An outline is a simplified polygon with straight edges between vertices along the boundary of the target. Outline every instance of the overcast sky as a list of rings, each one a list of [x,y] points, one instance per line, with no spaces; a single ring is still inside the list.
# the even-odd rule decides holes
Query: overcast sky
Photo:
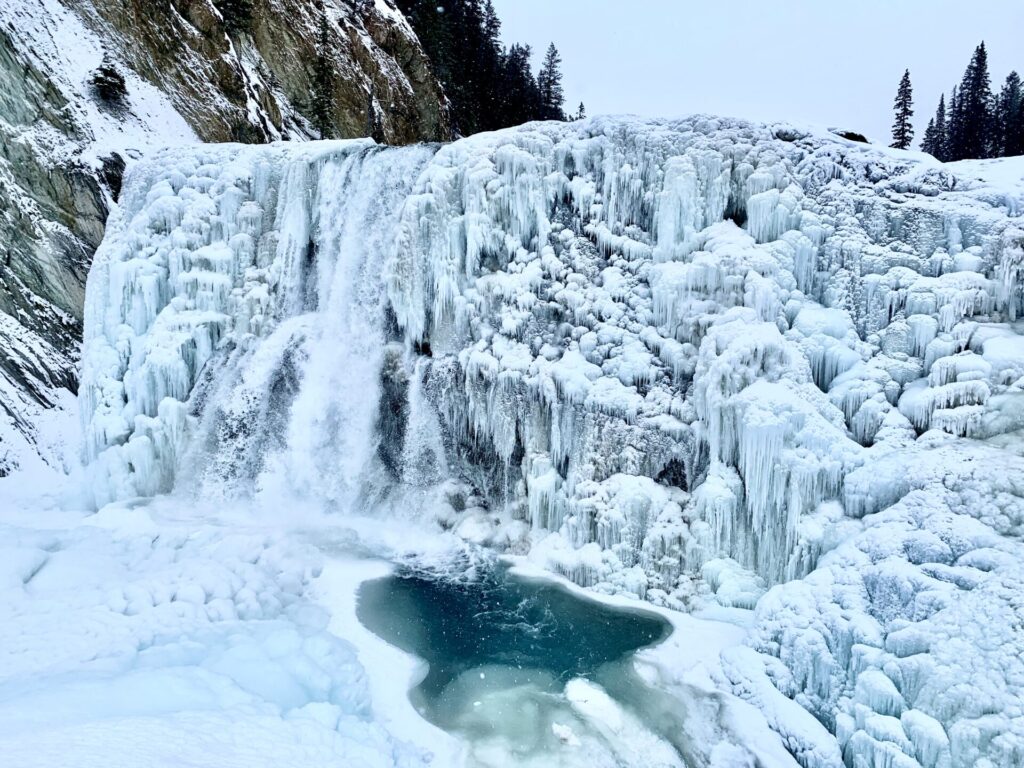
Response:
[[[492,0],[502,20],[504,41],[531,43],[537,62],[551,40],[562,53],[567,108],[585,102],[588,114],[625,113],[668,117],[700,112],[767,120],[788,120],[849,128],[889,142],[894,94],[904,69],[909,67],[914,91],[916,147],[941,94],[958,82],[978,41],[985,40],[995,89],[1013,68],[1024,74],[1024,0],[660,0]]]

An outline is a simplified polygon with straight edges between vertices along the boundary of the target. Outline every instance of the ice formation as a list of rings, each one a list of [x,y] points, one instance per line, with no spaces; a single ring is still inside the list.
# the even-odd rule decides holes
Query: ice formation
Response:
[[[527,126],[435,147],[384,149],[362,142],[171,150],[134,169],[89,277],[81,402],[95,503],[175,490],[234,496],[284,489],[335,507],[382,505],[403,488],[440,486],[482,542],[492,522],[505,538],[584,586],[631,591],[673,606],[707,601],[757,609],[750,650],[728,660],[729,684],[754,703],[789,696],[831,731],[791,719],[777,728],[803,765],[982,766],[1024,763],[1022,554],[1024,387],[1023,191],[986,181],[984,165],[942,166],[921,156],[877,150],[814,131],[703,117],[671,122],[612,119]]]

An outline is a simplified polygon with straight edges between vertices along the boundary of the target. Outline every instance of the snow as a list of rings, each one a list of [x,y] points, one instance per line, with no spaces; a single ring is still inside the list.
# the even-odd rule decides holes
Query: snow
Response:
[[[21,497],[9,478],[0,482],[5,509],[0,636],[0,745],[9,759],[26,766],[58,766],[72,754],[76,765],[230,766],[331,765],[401,766],[507,765],[510,758],[497,737],[469,744],[438,730],[416,713],[407,693],[424,673],[423,662],[383,642],[357,621],[355,604],[360,583],[389,574],[395,561],[451,563],[463,545],[414,519],[388,520],[331,515],[309,506],[293,505],[283,520],[277,504],[200,504],[188,507],[177,497],[112,504],[92,514],[66,506],[41,508],[38,491]],[[638,666],[651,681],[668,675],[677,687],[661,705],[672,713],[683,699],[693,706],[684,735],[702,751],[781,766],[793,764],[758,713],[719,689],[713,679],[718,651],[743,639],[740,627],[661,611],[682,629],[667,645],[645,650]],[[590,680],[570,680],[555,736],[566,746],[559,765],[683,765],[679,755],[635,714]],[[524,691],[505,691],[489,672],[472,690],[486,712],[505,712],[503,729],[532,721],[529,712],[508,709]],[[634,599],[609,596],[601,599],[624,609],[638,610]],[[535,578],[552,578],[522,561],[517,568]]]
[[[446,764],[442,735],[417,733],[419,717],[407,716],[412,732],[391,735],[360,660],[367,652],[343,638],[354,634],[354,590],[361,580],[380,572],[380,566],[365,560],[358,567],[320,552],[310,538],[275,527],[254,526],[245,511],[198,509],[193,516],[174,503],[117,505],[92,516],[40,509],[37,494],[30,514],[19,519],[17,496],[6,479],[0,489],[5,500],[3,593],[0,602],[0,746],[7,761],[22,766],[64,765],[71,754],[76,765],[241,765],[352,764],[374,766]],[[324,584],[318,579],[326,564],[330,568]],[[403,711],[389,702],[392,717]],[[337,568],[347,580],[336,582]],[[375,681],[394,679],[377,673]]]
[[[328,630],[351,643],[356,651],[360,665],[366,670],[366,677],[375,706],[375,721],[400,739],[418,745],[429,745],[432,761],[438,765],[455,764],[466,747],[416,714],[407,693],[425,674],[423,662],[381,641],[360,624],[356,616],[357,587],[364,581],[385,576],[394,568],[384,560],[369,560],[353,557],[335,557],[327,561],[313,589],[318,601],[330,607],[332,614]]]
[[[25,83],[20,84],[36,102],[11,105],[4,126],[5,160],[0,160],[0,172],[12,210],[18,213],[26,238],[40,242],[39,255],[50,263],[39,264],[39,279],[49,282],[54,295],[66,297],[63,310],[38,295],[8,270],[5,288],[32,306],[32,313],[0,313],[0,341],[10,356],[8,370],[0,379],[0,471],[16,467],[35,472],[39,463],[69,470],[77,461],[76,436],[61,445],[54,442],[59,435],[47,425],[60,423],[59,431],[73,434],[76,355],[70,338],[62,343],[56,340],[74,333],[77,321],[67,313],[82,294],[77,274],[80,240],[45,204],[48,195],[59,201],[59,189],[38,197],[33,190],[21,188],[27,176],[16,173],[10,162],[23,162],[39,173],[65,173],[75,170],[100,176],[104,160],[116,153],[130,164],[140,155],[166,145],[196,142],[196,135],[165,95],[122,63],[74,11],[55,0],[2,0],[0,7],[13,64],[25,69]],[[112,56],[126,79],[125,114],[117,115],[99,107],[89,96],[90,74],[103,63],[104,55]],[[46,94],[32,96],[31,66],[44,78]],[[59,115],[46,113],[59,103]],[[64,194],[85,194],[88,190],[70,190]]]
[[[680,733],[674,743],[689,764],[720,766],[759,764],[782,767],[795,765],[779,736],[768,724],[774,713],[755,709],[741,691],[723,695],[731,686],[726,658],[733,651],[753,653],[741,647],[751,618],[749,610],[721,609],[694,615],[648,605],[643,610],[654,610],[671,623],[674,631],[662,643],[639,651],[634,662],[635,672],[647,686],[648,705],[641,712],[647,725],[656,720],[670,723]],[[606,728],[637,731],[640,737],[626,748],[638,743],[656,755],[651,743],[644,745],[644,728],[623,721],[628,718],[600,686],[578,678],[569,682],[566,693],[575,706],[604,722]],[[556,581],[579,596],[625,609],[637,610],[636,599],[622,594],[603,594],[584,589],[568,579],[555,577]],[[546,580],[553,579],[549,571],[530,557],[507,557],[517,575]],[[676,765],[666,756],[665,765]],[[703,709],[712,701],[716,703],[708,710]],[[818,724],[818,729],[827,739],[827,734]],[[790,706],[801,712],[798,706],[788,701]],[[777,698],[789,701],[776,691]],[[805,711],[803,717],[814,722]]]
[[[13,235],[13,270],[4,269],[5,316],[0,336],[3,349],[27,343],[40,360],[9,359],[0,388],[0,473],[41,460],[59,468],[62,462],[35,424],[75,415],[61,405],[77,390],[78,347],[84,275],[103,230],[103,219],[120,186],[119,169],[166,147],[196,144],[200,139],[245,133],[252,139],[304,140],[317,133],[291,102],[278,65],[296,57],[280,51],[265,54],[249,34],[230,38],[212,22],[221,15],[211,1],[185,7],[165,4],[153,18],[118,18],[128,12],[120,3],[69,3],[58,0],[0,0],[0,17],[4,22],[5,76],[11,80],[10,98],[5,101],[0,177]],[[435,85],[405,71],[425,63],[411,27],[391,1],[377,0],[373,3],[339,3],[327,9],[338,24],[333,62],[342,80],[366,84],[372,79],[397,102],[379,111],[386,135],[404,137],[446,130],[445,115],[419,113],[413,104],[419,96],[438,107]],[[317,14],[275,4],[265,19],[267,28],[290,23],[292,39],[315,37]],[[124,81],[124,95],[113,104],[97,97],[92,81],[101,66],[111,67]],[[226,284],[215,270],[195,270],[193,290],[211,294]],[[399,63],[392,55],[398,48],[413,58]],[[160,34],[175,38],[174,45],[166,45]],[[168,27],[155,34],[152,25]]]
[[[796,128],[697,116],[677,121],[600,118],[568,124],[535,124],[435,147],[378,148],[367,142],[167,150],[134,168],[89,279],[81,402],[92,506],[166,493],[266,505],[290,516],[293,504],[453,530],[471,542],[504,548],[597,593],[646,597],[652,604],[739,619],[729,643],[719,633],[707,656],[669,641],[646,672],[674,702],[729,693],[714,723],[699,762],[738,760],[736,749],[767,750],[766,764],[787,764],[781,745],[805,768],[840,765],[1009,765],[1024,762],[1021,575],[1024,496],[1021,318],[1024,307],[1020,185],[998,168],[950,167]],[[581,681],[572,688],[577,710],[617,735],[635,730],[599,689]],[[12,562],[14,582],[38,566],[33,552]],[[340,703],[289,694],[288,707]],[[276,659],[258,637],[249,653]],[[579,734],[552,731],[566,745]]]
[[[881,740],[863,721],[873,713],[892,718],[908,716],[905,730],[888,720],[888,728],[912,744],[911,754],[926,765],[972,765],[988,756],[995,764],[1016,764],[1021,758],[1020,692],[1015,688],[1020,658],[1019,601],[1011,597],[1021,581],[1019,532],[1024,513],[1019,497],[1023,476],[1019,458],[975,442],[968,445],[947,436],[928,432],[912,449],[881,455],[850,475],[847,485],[847,511],[868,512],[862,530],[822,557],[819,568],[803,580],[777,587],[758,604],[757,647],[775,649],[794,674],[786,688],[826,723],[834,722],[841,744],[858,753]]]
[[[211,442],[233,442],[237,447],[217,454],[212,469],[198,455],[200,486],[206,474],[223,494],[223,479],[261,471],[265,488],[283,482],[320,487],[325,499],[336,502],[354,491],[346,486],[373,454],[377,395],[373,392],[386,340],[378,322],[383,294],[376,271],[396,203],[432,150],[417,147],[406,152],[407,165],[397,167],[364,141],[294,147],[259,148],[221,147],[167,154],[135,175],[125,189],[122,204],[109,226],[114,235],[98,251],[90,277],[83,374],[87,452],[93,461],[96,505],[122,497],[166,492],[173,487],[176,467],[190,451],[189,430],[205,430]],[[202,425],[182,407],[228,335],[239,345],[231,365],[237,380],[224,385],[237,388]],[[266,433],[253,432],[252,414],[272,410],[275,386],[290,386],[279,379],[282,364],[301,369],[303,387],[294,400],[283,441],[288,450],[272,456],[265,449]],[[303,193],[312,173],[320,173],[322,214],[306,209],[303,197],[286,194],[290,184]],[[329,216],[329,208],[356,176],[367,186],[366,194],[347,196],[353,208]],[[264,210],[259,187],[271,183],[283,185],[276,212]],[[348,349],[347,365],[338,366],[336,338],[358,339],[361,346]],[[320,231],[315,264],[307,255],[312,227]],[[339,439],[350,439],[348,449],[324,450]],[[281,228],[264,230],[275,218]],[[161,177],[165,163],[175,170]]]
[[[198,142],[197,136],[167,96],[126,66],[83,22],[79,15],[56,0],[4,0],[3,16],[14,21],[9,28],[21,53],[50,78],[67,102],[67,119],[78,128],[74,140],[58,135],[48,123],[40,121],[22,131],[17,139],[34,147],[42,156],[67,162],[79,159],[98,169],[102,159],[117,151],[128,161],[165,146]],[[116,115],[102,109],[86,94],[91,73],[103,63],[105,55],[111,58],[125,79],[127,116]]]
[[[669,768],[681,767],[685,765],[670,745],[647,737],[648,733],[641,722],[626,712],[598,685],[578,677],[566,685],[566,695],[575,710],[586,719],[597,724],[599,729],[608,741],[616,746],[616,761],[620,763],[637,764],[641,761],[648,765]]]

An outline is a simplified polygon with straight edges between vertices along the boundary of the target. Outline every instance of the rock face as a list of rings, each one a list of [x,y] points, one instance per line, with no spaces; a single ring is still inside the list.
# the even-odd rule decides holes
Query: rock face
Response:
[[[0,475],[27,461],[59,462],[64,449],[46,434],[47,411],[70,399],[77,387],[77,362],[85,278],[93,253],[100,243],[109,207],[117,198],[125,165],[156,147],[201,141],[260,142],[318,137],[311,123],[322,4],[311,0],[252,0],[251,15],[241,24],[225,19],[211,0],[0,0],[0,350]],[[329,97],[324,101],[338,137],[360,137],[372,132],[378,141],[400,144],[448,138],[447,105],[411,27],[387,1],[326,0]]]
[[[161,89],[202,140],[260,142],[281,138],[306,138],[316,136],[308,121],[312,113],[321,3],[306,0],[253,0],[250,16],[236,32],[211,1],[180,0],[155,3],[142,0],[69,0],[68,4],[99,37],[114,36],[109,45],[138,74]],[[413,32],[399,12],[382,3],[336,1],[326,6],[331,71],[330,110],[337,138],[366,136],[371,92],[380,141],[395,144],[447,138],[448,130],[439,89]]]

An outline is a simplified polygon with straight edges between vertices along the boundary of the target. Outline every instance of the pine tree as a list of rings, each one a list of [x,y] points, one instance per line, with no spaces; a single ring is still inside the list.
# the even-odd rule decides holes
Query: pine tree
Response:
[[[899,149],[909,149],[914,134],[911,118],[914,113],[912,107],[912,87],[910,79],[909,70],[906,70],[900,82],[897,95],[894,102],[895,120],[892,129],[893,142],[890,146]]]
[[[930,119],[921,144],[922,151],[929,153],[937,159],[946,160],[946,110],[944,93],[942,94],[934,117]]]
[[[493,5],[492,0],[486,0],[483,7],[484,31],[485,37],[495,54],[501,54],[500,37],[501,23]]]
[[[454,78],[451,63],[452,36],[449,20],[449,15],[439,0],[397,0],[397,6],[412,26],[430,62],[433,74],[443,87],[450,103],[453,114],[456,110],[457,96],[450,87]]]
[[[564,95],[562,87],[561,58],[555,46],[552,42],[547,50],[543,64],[537,79],[541,102],[541,119],[564,120],[565,116],[563,109]]]
[[[1013,70],[1007,77],[1001,90],[996,110],[997,138],[997,156],[1012,156],[1024,154],[1024,91],[1019,75]]]
[[[944,161],[948,160],[948,130],[945,100],[944,94],[941,94],[935,117],[935,149],[934,156],[938,159]]]
[[[561,74],[552,80],[542,71],[545,95],[541,97],[538,82],[531,69],[529,47],[515,44],[504,50],[500,42],[501,24],[492,0],[395,0],[398,7],[410,22],[431,63],[433,72],[442,85],[449,102],[454,133],[466,135],[483,130],[491,130],[538,119],[564,118],[561,109]],[[549,105],[553,97],[558,102],[556,115]]]
[[[486,14],[482,0],[463,0],[451,4],[450,22],[459,42],[452,50],[452,64],[457,75],[457,87],[461,91],[457,115],[457,126],[462,134],[468,135],[485,129],[489,123],[489,112],[493,99],[494,90],[491,82],[497,72],[493,62],[493,51],[486,35]]]
[[[1000,94],[992,92],[988,101],[987,116],[985,127],[985,145],[984,156],[990,158],[1002,156],[1003,141],[999,107]]]
[[[586,112],[585,107],[583,102],[581,101],[575,116],[575,120],[582,120],[586,118]]]
[[[958,86],[954,86],[947,107],[946,123],[947,127],[945,153],[945,161],[953,160],[960,152],[959,148],[962,140],[961,113],[959,104],[960,100]]]
[[[502,116],[504,125],[515,125],[541,118],[542,101],[539,88],[530,68],[531,48],[527,45],[512,44],[504,58],[503,79],[503,88],[507,97]]]
[[[935,128],[935,122],[934,118],[929,118],[920,146],[922,151],[931,154],[935,157],[935,147],[936,143]]]
[[[986,49],[983,41],[976,49],[961,81],[957,99],[954,109],[955,125],[951,125],[951,140],[949,150],[951,160],[986,157],[991,149],[991,129],[992,125],[991,108],[992,103]]]
[[[319,133],[321,138],[332,138],[334,134],[334,124],[332,116],[333,71],[330,60],[330,45],[328,21],[325,7],[321,6],[318,24],[317,47],[317,58],[314,71],[313,84],[312,122],[313,126]]]

